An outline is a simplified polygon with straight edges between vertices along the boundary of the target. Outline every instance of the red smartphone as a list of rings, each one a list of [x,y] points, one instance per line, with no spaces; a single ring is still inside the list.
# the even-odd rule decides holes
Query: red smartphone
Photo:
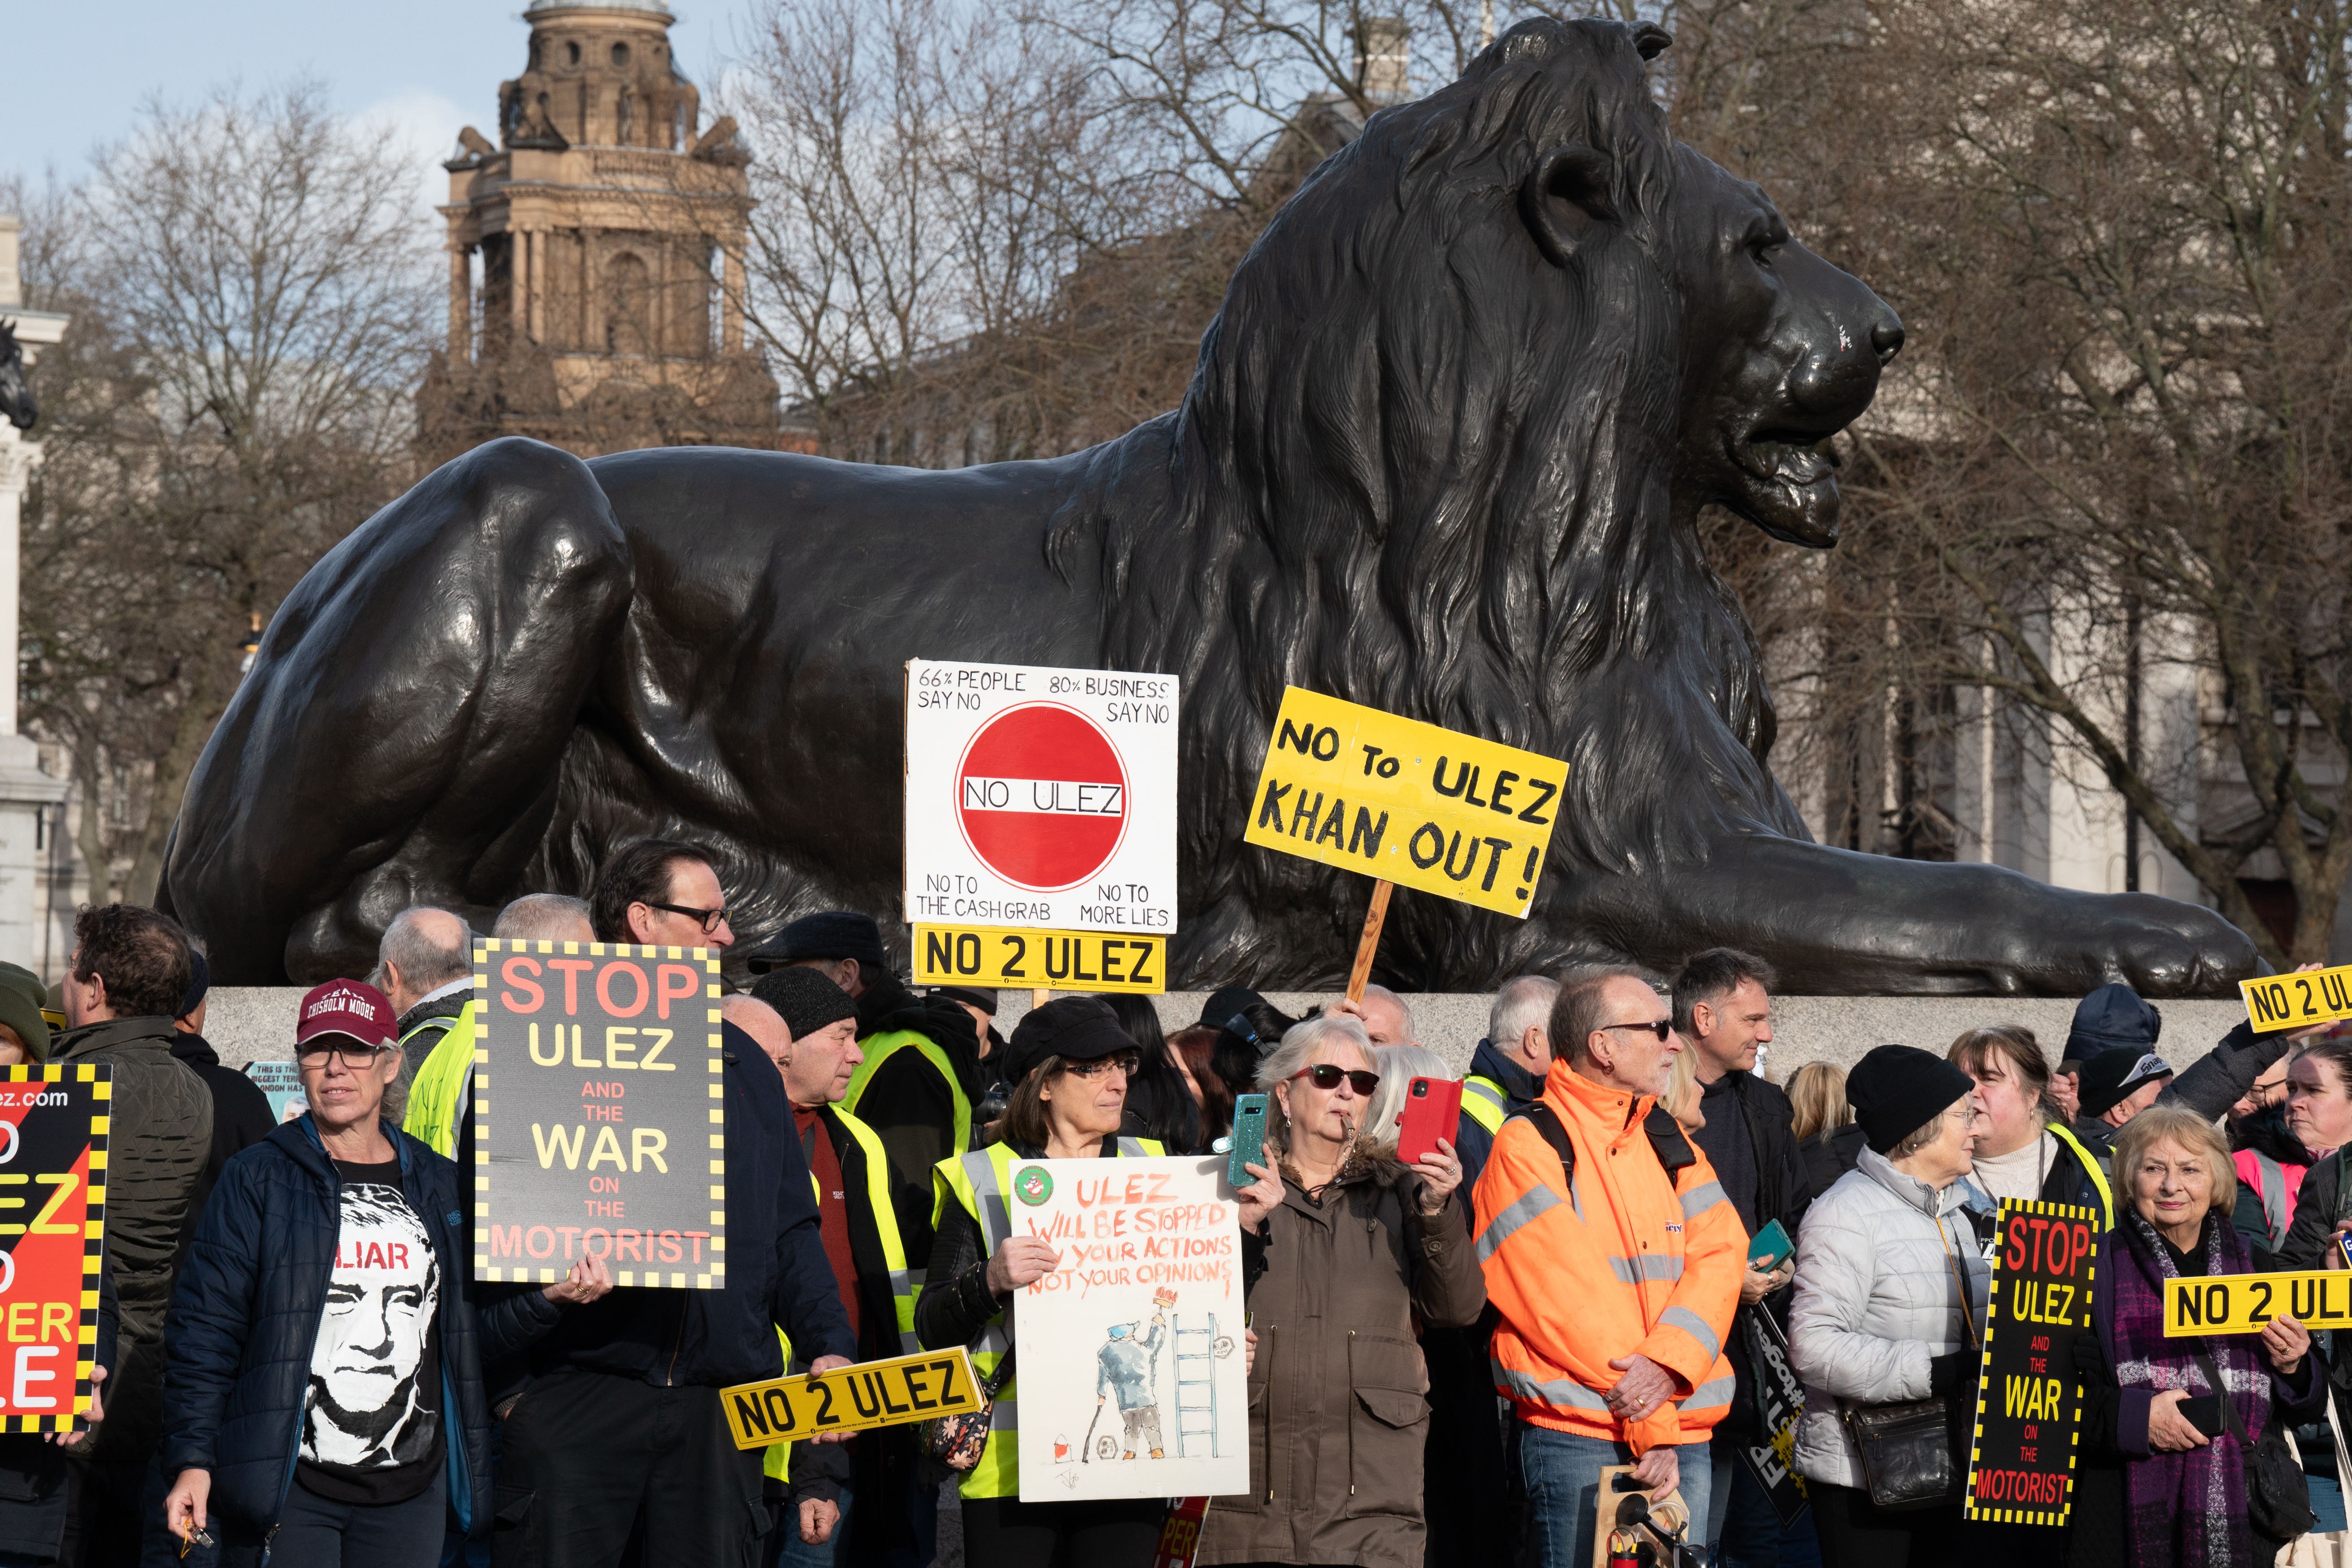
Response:
[[[1463,1089],[1460,1081],[1416,1076],[1409,1083],[1402,1118],[1397,1159],[1408,1166],[1418,1163],[1424,1155],[1436,1153],[1438,1141],[1455,1142]]]

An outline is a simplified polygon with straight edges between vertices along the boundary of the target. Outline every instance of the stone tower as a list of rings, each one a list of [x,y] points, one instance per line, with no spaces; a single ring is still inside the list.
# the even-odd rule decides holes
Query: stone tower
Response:
[[[531,435],[586,455],[658,444],[778,445],[775,383],[743,344],[741,246],[752,199],[733,121],[700,127],[698,89],[674,63],[667,32],[674,18],[660,0],[621,5],[531,0],[527,68],[500,87],[498,145],[467,126],[448,169],[449,337],[418,395],[421,455],[436,462],[497,435]]]

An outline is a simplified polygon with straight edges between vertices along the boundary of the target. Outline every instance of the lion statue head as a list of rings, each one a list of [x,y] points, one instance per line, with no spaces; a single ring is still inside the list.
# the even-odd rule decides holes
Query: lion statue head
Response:
[[[1185,793],[1205,807],[1186,827],[1188,955],[1199,972],[1245,974],[1269,921],[1352,930],[1311,865],[1241,849],[1235,801],[1248,798],[1282,689],[1295,682],[1570,760],[1572,795],[1555,838],[1549,886],[1686,859],[1724,829],[1804,835],[1764,763],[1775,725],[1752,629],[1700,550],[1698,510],[1719,502],[1780,539],[1822,547],[1836,539],[1836,474],[1816,446],[1867,408],[1902,325],[1862,283],[1805,250],[1764,194],[1674,141],[1646,83],[1646,62],[1670,42],[1655,26],[1536,20],[1511,28],[1447,88],[1372,116],[1360,138],[1324,163],[1277,216],[1237,271],[1180,410],[1138,433],[1165,446],[1142,465],[1131,441],[1101,449],[1099,484],[1063,509],[1054,547],[1066,570],[1086,570],[1079,539],[1100,526],[1108,603],[1129,608],[1103,630],[1107,665],[1179,671],[1187,682],[1188,757],[1207,762]],[[1545,922],[1545,896],[1517,930],[1414,901],[1391,923],[1384,964],[1400,976],[1471,977],[1573,955],[1579,938]],[[1139,584],[1183,584],[1184,601],[1131,613]]]

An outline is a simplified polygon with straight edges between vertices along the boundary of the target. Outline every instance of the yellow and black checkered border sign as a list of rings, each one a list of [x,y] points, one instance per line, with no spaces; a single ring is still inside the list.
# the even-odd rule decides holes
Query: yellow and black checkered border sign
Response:
[[[2069,1516],[2080,1449],[2083,1394],[2080,1381],[2073,1381],[2066,1464],[2062,1501],[2055,1510],[1979,1505],[1974,1497],[1983,1434],[1986,1403],[1990,1394],[1992,1360],[2005,1274],[1996,1267],[1989,1293],[1985,1331],[1979,1369],[1979,1389],[1963,1500],[1965,1517],[1974,1521],[2063,1528]],[[2099,1231],[2099,1212],[2088,1206],[2002,1199],[1996,1247],[2004,1239],[2012,1215],[2032,1215],[2087,1224],[2095,1237]],[[2079,1304],[2084,1321],[2076,1331],[2095,1331],[2091,1323],[2091,1301],[2096,1269],[2095,1258],[2084,1270]]]
[[[76,1384],[71,1413],[57,1415],[0,1415],[0,1433],[64,1433],[72,1431],[89,1408],[97,1336],[104,1249],[105,1176],[110,1122],[110,1068],[93,1064],[21,1066],[0,1068],[0,1083],[79,1083],[92,1085],[89,1134],[90,1179],[84,1230],[83,1274],[78,1316]]]
[[[477,1007],[475,1068],[470,1110],[475,1130],[475,1279],[495,1282],[553,1284],[568,1277],[569,1268],[507,1268],[488,1262],[488,1243],[491,1185],[488,1140],[490,960],[496,955],[612,957],[702,963],[707,974],[709,1097],[714,1103],[709,1112],[709,1163],[711,1235],[708,1238],[709,1256],[702,1266],[683,1270],[612,1268],[615,1284],[626,1288],[724,1289],[725,1215],[723,1140],[724,1063],[719,1002],[724,995],[719,960],[709,949],[665,945],[490,938],[476,940],[474,993],[485,1005]],[[590,1233],[605,1227],[580,1227],[583,1252]]]

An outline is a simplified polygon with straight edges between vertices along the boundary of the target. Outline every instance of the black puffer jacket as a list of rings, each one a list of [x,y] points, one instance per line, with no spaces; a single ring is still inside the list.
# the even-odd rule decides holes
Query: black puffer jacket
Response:
[[[728,1267],[723,1289],[687,1289],[624,1287],[565,1314],[557,1329],[531,1349],[530,1368],[537,1375],[568,1368],[638,1380],[654,1386],[724,1386],[781,1376],[784,1367],[776,1331],[784,1331],[800,1356],[857,1355],[824,1246],[810,1173],[780,1076],[758,1044],[732,1023],[723,1024],[725,1165],[723,1181]]]
[[[277,1523],[294,1472],[311,1363],[341,1234],[341,1179],[307,1114],[228,1162],[205,1211],[173,1298],[165,1389],[164,1474],[198,1467],[212,1473],[211,1508],[244,1531],[264,1534]],[[461,1529],[486,1535],[492,1516],[488,1419],[479,1373],[483,1354],[507,1354],[543,1333],[562,1311],[539,1290],[502,1291],[478,1316],[455,1164],[386,1122],[380,1124],[399,1155],[404,1196],[431,1237],[441,1270],[440,1330],[446,1491]]]
[[[111,1069],[111,1106],[105,1223],[106,1267],[117,1294],[121,1318],[119,1359],[104,1392],[107,1417],[89,1444],[99,1462],[142,1463],[161,1439],[164,1323],[184,1229],[201,1205],[212,1142],[214,1100],[202,1078],[173,1055],[178,1034],[170,1019],[134,1016],[88,1025],[55,1038],[49,1060],[59,1065],[104,1065]]]

